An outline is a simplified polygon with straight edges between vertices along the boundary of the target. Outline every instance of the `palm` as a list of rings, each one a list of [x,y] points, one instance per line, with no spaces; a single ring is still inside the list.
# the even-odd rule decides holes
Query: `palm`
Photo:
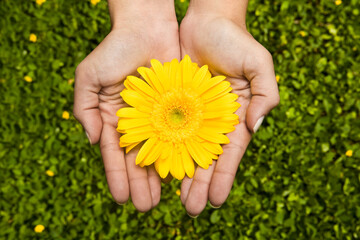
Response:
[[[253,101],[251,97],[259,95],[253,85],[258,81],[251,82],[262,75],[261,64],[267,64],[268,58],[268,52],[246,31],[228,19],[202,15],[200,16],[192,16],[184,19],[181,25],[180,35],[181,52],[183,57],[186,53],[196,62],[200,65],[207,64],[213,75],[225,75],[231,83],[234,92],[239,96],[238,101],[241,105],[237,112],[240,122],[235,131],[229,134],[230,144],[224,146],[224,152],[216,163],[207,170],[197,168],[194,179],[184,179],[182,186],[182,201],[189,213],[196,215],[200,213],[205,206],[208,198],[213,205],[220,206],[226,199],[230,191],[238,166],[252,135],[248,126],[255,126],[251,123],[247,122],[247,114],[254,114],[247,112],[250,102],[257,101],[256,97]]]
[[[74,113],[80,112],[82,116],[76,116],[86,129],[93,128],[94,130],[89,137],[93,144],[100,140],[100,147],[104,163],[109,188],[115,200],[121,204],[129,198],[129,186],[133,204],[141,211],[146,211],[157,204],[160,199],[160,180],[153,168],[144,169],[135,165],[136,148],[125,157],[123,151],[119,146],[119,136],[116,130],[118,119],[115,112],[126,105],[119,94],[123,88],[124,79],[129,75],[136,75],[136,69],[140,66],[145,66],[149,64],[151,59],[155,58],[161,61],[169,61],[175,58],[179,58],[180,53],[177,26],[165,29],[167,37],[157,33],[139,31],[139,25],[135,23],[132,29],[131,24],[125,29],[113,30],[101,43],[78,67],[76,73],[76,79]],[[87,91],[81,91],[84,86]],[[87,99],[81,101],[78,99]]]

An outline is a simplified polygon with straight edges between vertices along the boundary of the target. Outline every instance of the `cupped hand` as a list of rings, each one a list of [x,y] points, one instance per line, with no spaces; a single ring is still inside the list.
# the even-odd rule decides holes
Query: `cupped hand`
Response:
[[[239,97],[237,101],[242,105],[237,111],[240,121],[234,132],[228,134],[231,143],[223,146],[224,153],[206,170],[198,167],[192,180],[186,177],[182,182],[181,191],[181,200],[190,216],[196,216],[202,212],[208,200],[212,206],[219,207],[225,202],[231,189],[239,164],[253,133],[257,131],[265,115],[280,102],[271,54],[248,33],[243,24],[237,22],[216,14],[206,13],[202,14],[188,14],[180,25],[180,43],[182,56],[189,55],[193,61],[201,65],[207,64],[213,75],[225,75],[234,91]]]
[[[160,200],[161,184],[160,179],[153,167],[143,168],[135,165],[136,149],[132,150],[129,154],[124,155],[124,150],[119,147],[119,135],[116,130],[118,119],[116,115],[117,110],[126,106],[119,94],[124,87],[123,83],[127,75],[137,75],[136,71],[139,66],[149,66],[151,59],[156,58],[162,62],[171,61],[174,57],[179,59],[180,55],[178,28],[174,13],[174,21],[157,20],[153,18],[148,19],[144,16],[135,17],[136,11],[129,11],[133,16],[117,21],[117,25],[99,45],[78,65],[75,75],[74,115],[80,122],[84,128],[91,144],[99,142],[110,192],[117,203],[121,204],[126,202],[130,194],[133,203],[138,210],[144,212],[157,205]]]

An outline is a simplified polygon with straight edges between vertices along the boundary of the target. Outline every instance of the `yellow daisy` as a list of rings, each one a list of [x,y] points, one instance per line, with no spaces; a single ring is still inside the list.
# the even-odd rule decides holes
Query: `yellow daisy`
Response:
[[[192,63],[190,57],[186,55],[180,63],[175,59],[162,65],[158,60],[151,60],[151,68],[141,67],[137,69],[143,80],[133,76],[128,76],[124,83],[125,88],[120,94],[125,102],[131,106],[122,108],[116,112],[119,118],[117,131],[123,134],[120,138],[120,147],[126,147],[126,153],[145,140],[136,158],[136,164],[142,166],[154,165],[161,178],[165,178],[170,173],[174,177],[180,180],[184,178],[185,174],[189,177],[193,177],[195,169],[194,161],[199,166],[206,169],[212,164],[212,160],[217,158],[223,151],[221,145],[229,143],[229,138],[223,134],[231,132],[235,129],[234,125],[238,124],[238,117],[234,112],[241,106],[236,101],[238,96],[231,92],[230,82],[226,81],[224,76],[218,76],[212,77],[206,64],[200,68],[196,63]]]

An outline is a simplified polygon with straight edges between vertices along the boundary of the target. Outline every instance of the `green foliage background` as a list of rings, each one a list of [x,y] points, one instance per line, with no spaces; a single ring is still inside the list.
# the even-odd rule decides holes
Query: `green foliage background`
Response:
[[[338,6],[331,0],[290,1],[250,0],[247,19],[248,29],[273,55],[277,75],[280,76],[279,84],[281,103],[266,119],[259,132],[254,137],[242,161],[231,193],[226,203],[219,209],[206,208],[197,219],[189,218],[175,193],[181,182],[175,181],[162,187],[162,198],[159,206],[147,213],[138,213],[130,202],[122,207],[114,203],[108,190],[99,148],[91,147],[81,127],[71,115],[69,120],[61,118],[63,111],[72,112],[73,98],[73,84],[67,81],[73,78],[76,66],[109,33],[110,25],[106,1],[102,1],[94,7],[89,1],[63,0],[48,0],[41,7],[31,0],[0,0],[0,235],[0,239],[152,239],[160,238],[199,239],[360,239],[360,88],[359,84],[360,58],[360,3],[356,0],[345,0]],[[185,13],[188,3],[175,0],[179,21]],[[38,223],[46,226],[43,233],[35,233],[34,228]],[[38,36],[36,44],[29,41],[30,32]],[[34,78],[31,84],[23,80],[26,74]],[[54,178],[44,174],[49,169],[55,172]],[[348,149],[353,150],[353,157],[344,156]]]

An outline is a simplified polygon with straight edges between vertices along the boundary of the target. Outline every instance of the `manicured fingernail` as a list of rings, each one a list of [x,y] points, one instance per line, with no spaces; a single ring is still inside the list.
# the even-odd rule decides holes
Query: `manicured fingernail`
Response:
[[[223,205],[217,206],[212,205],[209,201],[209,206],[215,209],[217,209],[221,207]]]
[[[92,145],[92,143],[88,133],[85,131],[87,137],[91,145]]]
[[[194,219],[198,217],[200,215],[196,215],[194,216],[188,213],[187,213],[189,217],[193,218]]]
[[[256,123],[253,129],[253,132],[256,133],[261,125],[264,119],[264,116],[263,116],[259,118]]]

